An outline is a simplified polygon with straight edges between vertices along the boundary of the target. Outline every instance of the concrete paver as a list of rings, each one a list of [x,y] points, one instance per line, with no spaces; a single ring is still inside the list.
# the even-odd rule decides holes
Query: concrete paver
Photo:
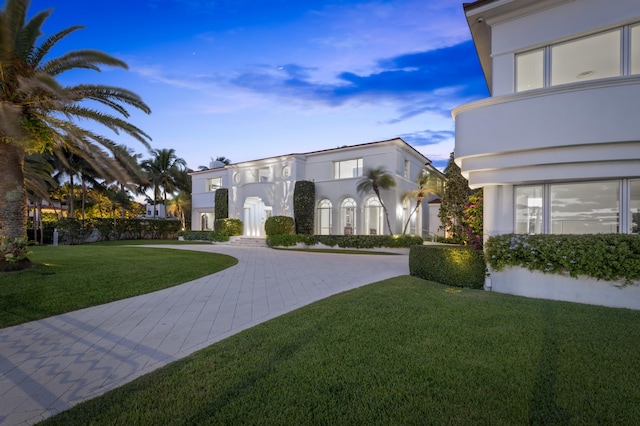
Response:
[[[348,255],[273,250],[265,248],[237,247],[222,245],[177,245],[172,248],[228,254],[239,259],[238,264],[220,272],[160,291],[73,312],[0,330],[0,424],[9,426],[33,424],[87,399],[92,398],[243,330],[323,298],[377,281],[408,273],[408,256]]]

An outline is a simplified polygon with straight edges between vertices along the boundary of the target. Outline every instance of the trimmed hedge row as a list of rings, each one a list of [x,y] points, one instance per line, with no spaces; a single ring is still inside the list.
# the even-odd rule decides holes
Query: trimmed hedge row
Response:
[[[210,241],[223,242],[229,240],[229,235],[223,232],[213,231],[180,231],[177,235],[187,241]]]
[[[483,251],[464,246],[452,246],[423,245],[410,247],[409,262],[410,275],[454,287],[465,287],[479,289],[483,288],[486,272],[486,268]]]
[[[488,238],[486,245],[487,262],[494,270],[499,271],[508,266],[519,266],[548,273],[567,274],[572,277],[583,275],[607,281],[623,281],[626,285],[640,279],[640,235],[621,234],[543,235],[506,234]]]
[[[118,219],[98,218],[86,219],[83,224],[80,220],[65,218],[58,221],[56,225],[59,232],[59,240],[61,244],[82,244],[93,234],[94,230],[98,232],[98,241],[111,240],[164,239],[175,239],[182,226],[181,221],[173,220],[125,219]]]
[[[395,235],[391,236],[385,235],[342,235],[338,236],[332,235],[314,235],[286,234],[284,235],[272,235],[268,236],[266,241],[269,246],[274,247],[287,247],[302,243],[311,246],[319,243],[330,247],[337,246],[341,248],[376,248],[380,247],[395,248],[407,248],[416,245],[422,244],[424,240],[420,237],[415,235]]]

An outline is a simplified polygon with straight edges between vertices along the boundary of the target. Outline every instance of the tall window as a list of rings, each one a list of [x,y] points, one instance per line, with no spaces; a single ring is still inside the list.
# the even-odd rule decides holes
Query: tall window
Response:
[[[404,178],[409,179],[410,177],[410,160],[406,159],[404,161]]]
[[[631,54],[630,52],[631,60],[630,59],[631,66],[631,74],[640,74],[640,24],[631,27],[631,34],[630,38],[631,46]]]
[[[354,199],[350,198],[347,198],[342,201],[340,208],[341,218],[341,223],[344,228],[344,234],[347,235],[356,234],[356,211],[357,205]]]
[[[213,178],[207,179],[207,191],[209,192],[213,192],[222,187],[222,178],[220,177],[216,177],[218,178]]]
[[[350,178],[361,177],[363,172],[363,162],[361,157],[357,159],[353,159],[334,162],[334,179],[341,179]]]
[[[319,201],[317,208],[317,217],[318,231],[320,235],[330,235],[332,232],[332,204],[330,200],[326,199],[323,199]]]
[[[568,41],[521,53],[516,55],[516,91],[520,92],[533,89],[576,82],[613,77],[629,74],[640,74],[640,23]],[[628,69],[623,67],[623,54],[625,61],[630,64]]]
[[[515,232],[521,234],[539,234],[543,232],[543,190],[542,186],[523,186],[521,187],[516,187],[515,196],[516,207],[515,214]]]
[[[384,234],[383,215],[383,211],[382,206],[380,202],[377,198],[372,196],[366,200],[365,205],[365,232],[369,235],[380,235]]]
[[[630,209],[629,222],[630,226],[629,233],[640,234],[640,180],[632,180],[629,182],[630,192],[630,204],[629,202]]]

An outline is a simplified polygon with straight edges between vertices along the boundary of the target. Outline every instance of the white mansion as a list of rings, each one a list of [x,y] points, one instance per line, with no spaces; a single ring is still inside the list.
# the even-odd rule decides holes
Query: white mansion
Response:
[[[444,181],[443,174],[433,167],[428,159],[400,138],[298,154],[290,154],[226,165],[219,163],[207,170],[192,172],[192,230],[212,230],[214,223],[214,193],[219,188],[227,188],[229,193],[229,217],[243,220],[244,234],[248,236],[264,236],[264,223],[267,217],[274,215],[293,216],[293,194],[295,182],[301,180],[313,181],[315,185],[316,202],[315,233],[339,235],[346,234],[378,235],[388,233],[381,206],[374,193],[359,195],[355,187],[369,168],[384,167],[396,180],[396,188],[381,191],[383,201],[388,210],[393,233],[401,233],[417,200],[402,202],[402,196],[406,191],[416,188],[417,177],[426,168],[441,185]],[[425,199],[420,209],[412,217],[407,233],[429,236],[437,233],[440,225],[437,204],[429,211],[429,200]]]

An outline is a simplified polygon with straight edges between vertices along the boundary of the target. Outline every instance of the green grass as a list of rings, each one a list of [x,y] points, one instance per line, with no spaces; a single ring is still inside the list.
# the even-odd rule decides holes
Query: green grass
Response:
[[[127,247],[123,245],[131,242],[74,246],[42,246],[30,247],[30,258],[36,265],[30,270],[2,273],[0,277],[0,328],[18,324],[150,292],[180,284],[224,269],[237,263],[237,259],[224,255],[191,251],[159,248]]]
[[[398,277],[331,297],[245,331],[48,420],[44,424],[76,425],[81,424],[253,424],[257,425],[350,424],[522,425],[527,424],[636,424],[640,414],[640,312],[524,298],[475,290],[456,290],[412,277]]]

